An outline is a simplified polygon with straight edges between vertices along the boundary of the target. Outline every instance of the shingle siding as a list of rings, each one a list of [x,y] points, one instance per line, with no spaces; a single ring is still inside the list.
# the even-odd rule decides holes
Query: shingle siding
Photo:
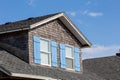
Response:
[[[27,50],[28,48],[27,44],[28,46],[28,31],[18,31],[20,32],[16,32],[3,34],[0,35],[0,42],[6,43],[12,45],[14,47],[16,47],[22,50]]]
[[[37,29],[32,29],[34,30],[29,31],[29,53],[31,54],[29,54],[31,58],[30,59],[30,63],[33,63],[33,59],[32,61],[33,57],[33,36],[36,35],[34,36],[39,36],[39,37],[48,39],[53,40],[54,40],[58,43],[62,43],[67,44],[81,48],[80,47],[80,45],[77,39],[72,35],[68,29],[66,29],[65,25],[59,20],[56,20],[52,21],[41,26],[37,27]],[[59,50],[59,47],[58,48]]]
[[[55,78],[62,78],[64,80],[78,80],[80,79],[80,75],[82,72],[82,58],[80,53],[81,67],[81,72],[68,71],[69,70],[61,69],[60,66],[60,54],[59,43],[62,43],[70,45],[77,47],[79,47],[80,49],[81,45],[80,43],[73,35],[65,26],[59,19],[52,21],[45,24],[37,27],[37,28],[27,31],[22,31],[10,33],[5,34],[1,34],[0,37],[0,42],[6,43],[10,45],[26,52],[25,54],[19,55],[17,54],[21,54],[19,53],[13,54],[16,55],[21,59],[23,56],[24,58],[23,60],[30,63],[30,64],[34,66],[38,66],[39,67],[39,71],[38,75],[42,75]],[[33,36],[37,36],[48,39],[53,40],[55,40],[58,44],[57,51],[58,55],[57,53],[58,66],[57,68],[45,66],[39,65],[34,64],[33,55]],[[29,60],[28,57],[26,55],[27,53],[29,57]]]
[[[4,43],[8,45],[3,45],[6,46],[8,48],[9,47],[10,48],[10,45],[11,47],[11,49],[8,50],[8,49],[5,49],[9,51],[13,53],[11,54],[13,54],[18,57],[21,58],[27,62],[28,62],[28,31],[18,31],[20,32],[15,32],[3,34],[0,34],[0,43]],[[24,54],[19,52],[20,51],[16,52],[18,51],[16,50],[20,50],[24,52]],[[13,49],[14,49],[14,51],[12,50]],[[13,47],[15,48],[13,48],[12,47]]]
[[[80,77],[79,76],[79,72],[78,71],[77,75],[73,72],[75,71],[68,71],[60,68],[60,54],[59,43],[62,43],[70,45],[77,47],[81,48],[79,47],[81,47],[80,42],[78,42],[78,41],[73,35],[65,26],[60,20],[56,20],[52,21],[43,25],[39,26],[35,29],[29,31],[29,60],[30,64],[32,64],[36,66],[36,64],[34,64],[33,55],[33,36],[37,36],[42,38],[51,39],[49,40],[54,40],[58,43],[57,48],[58,55],[57,53],[58,59],[57,58],[58,62],[58,67],[54,69],[55,68],[44,66],[41,65],[41,70],[43,71],[40,71],[42,76],[43,72],[48,76],[52,76],[50,77],[54,76],[54,78],[56,74],[60,76],[61,76],[66,79],[67,77],[68,79],[68,80],[72,79],[72,76],[71,75],[75,76],[73,78],[73,80],[78,80],[74,78]],[[81,63],[81,73],[82,71],[82,61],[80,61]],[[80,60],[82,60],[81,57],[81,53],[80,56]],[[43,66],[44,68],[44,69],[42,68]],[[53,72],[50,72],[51,71]]]

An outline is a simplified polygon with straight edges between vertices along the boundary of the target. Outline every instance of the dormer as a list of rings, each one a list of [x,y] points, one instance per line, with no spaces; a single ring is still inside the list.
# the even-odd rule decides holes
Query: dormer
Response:
[[[68,77],[69,80],[73,78],[75,80],[78,76],[78,75],[82,73],[83,69],[82,64],[82,54],[81,49],[84,48],[89,47],[92,45],[91,44],[87,39],[70,20],[65,13],[55,13],[57,14],[52,14],[40,17],[32,18],[15,22],[12,22],[6,25],[5,24],[1,25],[0,26],[0,46],[4,49],[11,53],[13,55],[19,58],[27,63],[32,66],[39,67],[40,70],[45,70],[44,75],[45,73],[47,77],[51,77],[55,79],[66,79],[64,74],[66,74],[66,77]],[[70,76],[70,74],[76,75],[74,77]],[[43,73],[38,74],[44,76]],[[52,73],[47,73],[49,72],[54,72]],[[58,78],[55,77],[56,74]]]

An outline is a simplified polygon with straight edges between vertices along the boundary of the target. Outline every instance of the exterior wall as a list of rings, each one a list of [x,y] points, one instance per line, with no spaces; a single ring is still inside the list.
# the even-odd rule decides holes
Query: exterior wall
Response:
[[[7,49],[7,51],[11,51],[9,52],[14,53],[12,54],[22,59],[27,62],[28,62],[28,31],[17,31],[19,32],[14,32],[10,33],[0,34],[0,44],[2,44],[1,48],[3,45],[4,47],[3,48]]]
[[[40,26],[35,29],[29,31],[29,45],[28,43],[29,47],[29,61],[31,65],[35,65],[36,67],[36,65],[41,67],[41,70],[46,70],[47,71],[44,71],[46,75],[51,77],[55,77],[55,79],[57,75],[57,77],[59,76],[66,80],[68,77],[68,80],[77,80],[77,79],[77,78],[82,71],[82,65],[81,66],[81,72],[77,72],[64,70],[60,68],[60,59],[59,46],[57,47],[58,55],[58,63],[59,67],[56,68],[50,67],[45,66],[41,65],[34,64],[33,55],[33,36],[37,36],[48,39],[53,40],[55,40],[58,44],[61,43],[67,44],[77,47],[79,47],[80,49],[81,45],[80,43],[73,35],[65,26],[60,20],[55,20],[53,21],[52,21],[43,25]],[[44,73],[42,73],[43,71],[41,71],[41,75]],[[81,54],[80,53],[80,58],[81,58]],[[82,64],[82,61],[80,61],[81,63]],[[78,80],[80,79],[78,77],[78,79]],[[83,59],[79,59],[81,60]]]

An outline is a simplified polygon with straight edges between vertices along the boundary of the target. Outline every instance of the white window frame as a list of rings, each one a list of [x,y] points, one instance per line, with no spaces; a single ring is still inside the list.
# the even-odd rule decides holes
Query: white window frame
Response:
[[[40,47],[40,53],[43,53],[48,54],[49,58],[48,61],[49,59],[49,64],[40,63],[43,65],[50,66],[51,66],[51,54],[52,56],[51,49],[51,45],[50,40],[49,40],[45,38],[40,38],[40,43],[41,45],[41,40],[46,41],[48,41],[49,51],[48,52],[46,51],[42,51]],[[41,56],[40,57],[41,59]]]
[[[66,56],[66,50],[65,53],[65,61],[67,57],[68,58],[73,60],[73,66],[72,64],[73,68],[68,68],[66,67],[67,70],[70,70],[75,71],[75,67],[74,58],[74,47],[70,45],[67,45],[66,43],[65,47],[65,51],[67,46],[68,47],[72,48],[72,53],[73,57],[70,57]],[[67,66],[67,63],[66,64]]]

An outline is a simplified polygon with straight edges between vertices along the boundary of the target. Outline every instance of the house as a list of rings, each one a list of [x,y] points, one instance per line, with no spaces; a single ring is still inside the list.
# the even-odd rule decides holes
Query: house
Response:
[[[71,21],[66,15],[65,13],[61,12],[62,13],[57,13],[39,17],[32,17],[25,20],[18,21],[14,22],[10,22],[3,24],[0,25],[0,79],[19,80],[33,80],[37,79],[42,80],[80,80],[82,73],[83,75],[82,54],[81,49],[84,48],[89,47],[92,45],[91,44],[87,39],[78,29]]]
[[[99,58],[89,59],[83,60],[83,64],[84,70],[87,70],[87,72],[92,73],[94,73],[97,77],[98,75],[98,79],[95,80],[120,80],[120,56],[118,54],[115,56],[111,56]]]

